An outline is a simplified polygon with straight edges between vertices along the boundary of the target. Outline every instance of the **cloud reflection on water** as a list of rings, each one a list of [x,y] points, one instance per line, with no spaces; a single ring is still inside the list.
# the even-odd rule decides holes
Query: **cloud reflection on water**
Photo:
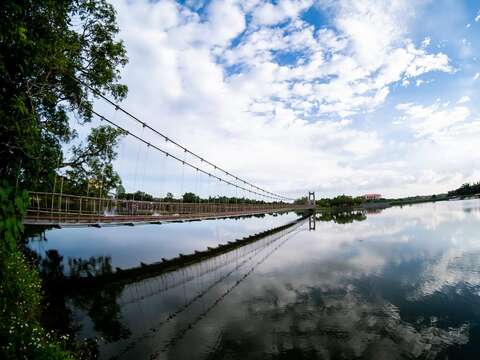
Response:
[[[190,270],[193,276],[179,286],[144,297],[120,306],[121,320],[131,333],[130,339],[100,344],[103,356],[116,354],[140,334],[150,334],[135,342],[121,358],[144,358],[154,354],[156,358],[189,359],[194,353],[196,358],[352,358],[379,359],[411,358],[476,358],[480,353],[476,345],[480,340],[480,240],[477,232],[480,227],[480,200],[467,200],[387,209],[380,214],[368,215],[366,220],[343,224],[317,221],[316,231],[308,231],[308,224],[278,248],[278,242],[265,243],[252,253],[216,260],[200,265],[215,268],[209,273],[196,268]],[[120,303],[133,292],[152,288],[159,279],[153,279],[147,282],[127,286],[116,301]],[[90,329],[88,317],[83,321],[83,335],[94,336]],[[164,325],[155,327],[157,322],[186,307]],[[183,269],[171,276],[188,276]],[[265,254],[269,254],[264,261],[258,262]],[[157,349],[168,348],[164,353]],[[190,301],[201,293],[197,300]]]

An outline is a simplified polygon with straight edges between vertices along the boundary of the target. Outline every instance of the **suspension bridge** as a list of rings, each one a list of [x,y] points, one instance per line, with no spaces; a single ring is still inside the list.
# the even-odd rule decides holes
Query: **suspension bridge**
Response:
[[[63,191],[63,184],[65,177],[60,174],[56,176],[52,191],[48,192],[30,191],[30,204],[23,222],[28,225],[63,226],[96,226],[119,225],[156,224],[168,222],[198,221],[203,220],[245,216],[292,211],[301,211],[315,209],[315,194],[311,191],[302,203],[287,196],[268,190],[238,176],[182,145],[115,103],[87,84],[81,83],[87,87],[113,111],[112,116],[107,116],[92,109],[93,114],[100,123],[104,123],[122,131],[128,138],[136,143],[138,147],[134,176],[136,185],[141,151],[145,152],[143,177],[149,167],[156,162],[149,155],[153,154],[159,161],[177,163],[177,170],[181,175],[181,180],[176,182],[181,184],[180,198],[184,192],[201,193],[203,183],[204,200],[197,196],[191,201],[161,198],[157,200],[131,199],[120,198],[117,194],[104,194],[104,178],[89,183],[86,195],[70,194]],[[189,189],[184,181],[186,171],[190,172],[191,177],[196,179]],[[122,115],[123,123],[117,118],[118,112]],[[165,172],[159,174],[163,179],[169,174]],[[171,174],[173,179],[179,175]]]

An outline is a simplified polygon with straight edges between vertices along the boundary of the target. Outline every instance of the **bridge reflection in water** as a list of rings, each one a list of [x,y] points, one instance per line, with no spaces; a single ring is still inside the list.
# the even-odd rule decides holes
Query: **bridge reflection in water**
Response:
[[[195,327],[212,310],[280,247],[299,231],[308,231],[308,224],[314,222],[314,216],[309,216],[282,226],[281,230],[210,258],[196,262],[192,261],[175,269],[150,277],[146,274],[141,280],[134,278],[129,280],[124,278],[112,284],[87,290],[83,289],[75,289],[67,295],[67,303],[73,304],[73,310],[81,328],[95,329],[92,335],[91,330],[81,336],[93,335],[102,358],[161,358]],[[106,326],[105,316],[101,312],[105,312],[116,321]]]

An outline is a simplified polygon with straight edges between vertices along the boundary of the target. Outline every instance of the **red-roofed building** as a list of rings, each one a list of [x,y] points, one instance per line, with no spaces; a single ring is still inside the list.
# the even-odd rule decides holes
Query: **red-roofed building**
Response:
[[[366,194],[363,196],[365,200],[377,200],[382,198],[381,194],[378,194],[373,193],[369,194]]]

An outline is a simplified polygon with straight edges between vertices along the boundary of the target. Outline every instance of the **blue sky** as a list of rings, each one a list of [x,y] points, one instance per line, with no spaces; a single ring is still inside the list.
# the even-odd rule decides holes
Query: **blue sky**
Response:
[[[338,0],[300,1],[290,0],[154,1],[115,0],[121,37],[125,42],[130,60],[121,76],[131,90],[124,106],[167,134],[228,169],[277,192],[299,197],[309,190],[315,190],[320,197],[342,193],[357,195],[369,192],[379,192],[387,196],[399,196],[447,191],[467,181],[480,181],[480,162],[477,143],[480,138],[479,88],[480,84],[480,3],[476,1],[446,0]],[[171,189],[178,187],[178,169],[165,170],[159,158],[155,167],[154,156],[138,165],[138,151],[123,151],[134,155],[124,156],[118,166],[127,188],[138,187],[138,168],[143,169],[142,186],[154,193],[164,193],[158,188],[159,178]],[[185,188],[198,183],[194,176],[183,173]],[[124,147],[136,150],[135,144],[126,141]]]

